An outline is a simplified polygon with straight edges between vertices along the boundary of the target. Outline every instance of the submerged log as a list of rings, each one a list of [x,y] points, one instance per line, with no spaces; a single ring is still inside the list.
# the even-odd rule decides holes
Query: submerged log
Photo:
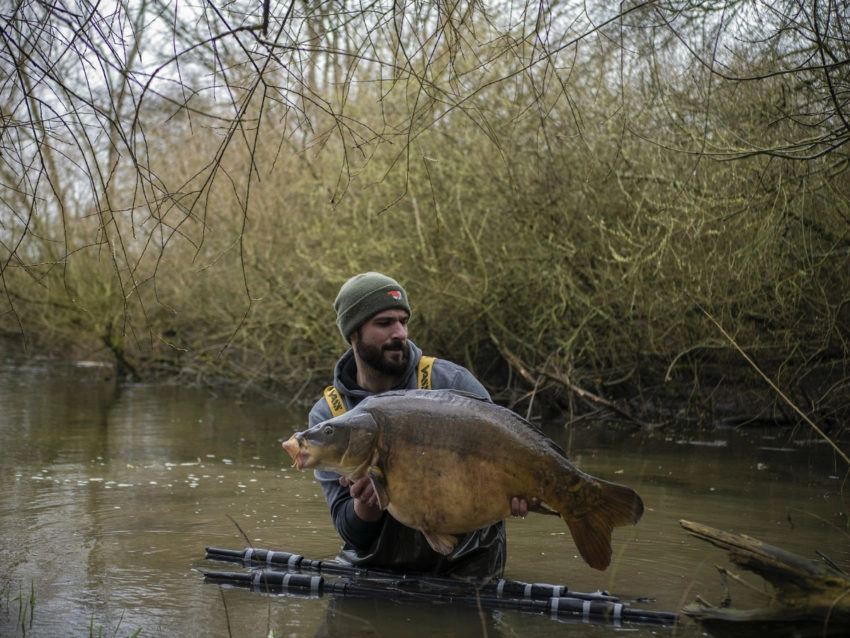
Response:
[[[714,633],[731,633],[737,636],[751,634],[801,636],[850,636],[850,576],[834,565],[802,557],[748,536],[733,534],[697,523],[681,520],[680,524],[692,535],[728,551],[730,561],[759,575],[772,585],[773,592],[766,606],[748,610],[739,610],[728,606],[712,607],[701,604],[689,605],[682,611]]]

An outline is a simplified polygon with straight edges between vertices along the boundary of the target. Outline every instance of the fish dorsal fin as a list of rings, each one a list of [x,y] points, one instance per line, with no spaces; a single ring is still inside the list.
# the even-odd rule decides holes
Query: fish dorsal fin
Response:
[[[569,458],[566,452],[556,443],[537,427],[532,425],[534,427],[540,431],[542,435],[546,437],[548,446],[556,453],[566,459]]]
[[[461,397],[477,400],[482,402],[493,403],[487,398],[479,395],[468,391],[450,389],[444,391]]]
[[[471,392],[454,389],[438,389],[425,392],[418,390],[397,390],[385,392],[378,396],[385,398],[397,397],[415,395],[429,400],[438,401],[447,399],[451,401],[452,397],[496,405],[501,409],[509,413],[511,418],[521,423],[537,436],[544,440],[547,447],[563,458],[568,459],[567,453],[544,432],[540,427],[526,419],[510,408],[496,404],[490,399]]]
[[[520,421],[537,435],[545,439],[547,446],[556,453],[564,458],[568,458],[566,452],[545,433],[540,427],[526,419],[513,410],[503,406],[498,406],[508,412],[516,419]],[[492,403],[492,401],[473,393],[457,390],[445,390],[444,392],[466,398],[473,399],[484,402]]]

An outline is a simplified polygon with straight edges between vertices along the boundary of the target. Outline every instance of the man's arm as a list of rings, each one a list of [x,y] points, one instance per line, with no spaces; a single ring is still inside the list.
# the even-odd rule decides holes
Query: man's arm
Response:
[[[368,479],[352,484],[335,472],[317,471],[314,474],[321,486],[330,510],[333,525],[340,537],[347,543],[358,549],[365,550],[369,549],[380,533],[383,523],[383,512],[376,506],[370,506],[369,501],[375,496]],[[311,427],[332,417],[327,401],[323,397],[314,406],[309,414],[308,423]],[[353,497],[353,491],[357,498]]]
[[[329,507],[334,528],[343,540],[350,545],[361,550],[368,550],[380,534],[383,524],[384,513],[379,508],[371,508],[376,518],[368,517],[364,519],[357,513],[356,508],[360,507],[352,496],[353,485],[336,473],[316,471],[315,476],[320,483]],[[364,485],[358,485],[360,492],[364,489]],[[368,483],[368,477],[360,480]]]

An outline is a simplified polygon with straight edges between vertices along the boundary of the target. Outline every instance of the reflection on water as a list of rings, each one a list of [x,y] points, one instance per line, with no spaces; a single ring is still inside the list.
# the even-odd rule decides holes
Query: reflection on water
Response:
[[[221,568],[204,560],[205,546],[239,549],[247,545],[290,551],[316,559],[331,559],[339,547],[319,488],[310,474],[294,471],[279,443],[306,423],[306,411],[270,402],[241,402],[200,390],[139,385],[117,388],[107,370],[38,361],[0,365],[0,539],[0,635],[54,636],[107,635],[196,635],[214,636],[421,635],[609,635],[614,628],[557,622],[541,615],[486,611],[456,606],[265,595],[203,582],[202,571]],[[724,597],[715,565],[727,563],[721,551],[689,537],[677,524],[682,518],[749,535],[812,558],[819,549],[844,568],[850,569],[845,471],[826,445],[758,431],[719,430],[697,437],[668,433],[649,437],[598,428],[551,427],[546,429],[585,471],[635,487],[644,499],[647,511],[638,526],[615,531],[613,565],[605,572],[592,571],[579,559],[563,522],[543,515],[508,521],[509,554],[506,577],[517,580],[565,584],[575,591],[607,590],[643,609],[674,611],[700,597],[716,603]],[[636,635],[701,635],[695,627],[634,627]],[[733,590],[733,603],[743,606],[760,599],[758,593]],[[19,620],[34,589],[33,622]],[[744,576],[761,587],[760,579]]]

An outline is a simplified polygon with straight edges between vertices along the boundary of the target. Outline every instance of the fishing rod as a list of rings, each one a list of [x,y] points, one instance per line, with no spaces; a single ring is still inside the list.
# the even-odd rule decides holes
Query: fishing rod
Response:
[[[352,566],[333,561],[312,560],[290,552],[253,548],[234,550],[206,547],[206,559],[237,563],[247,566],[266,566],[272,570],[259,570],[249,574],[232,572],[212,573],[210,578],[244,586],[258,587],[254,579],[265,578],[261,585],[266,588],[272,586],[286,592],[296,587],[299,594],[321,595],[315,588],[324,588],[327,581],[337,594],[341,585],[351,583],[336,583],[294,572],[308,572],[358,578],[358,595],[369,595],[370,585],[363,585],[362,580],[379,589],[373,595],[397,594],[402,591],[419,598],[431,596],[441,600],[467,598],[477,604],[486,599],[490,607],[510,608],[534,611],[550,611],[559,616],[583,616],[628,618],[632,622],[668,625],[674,624],[678,616],[674,613],[631,609],[616,597],[602,591],[589,593],[569,591],[566,586],[501,579],[483,584],[477,584],[466,580],[413,573],[403,573]],[[342,594],[355,595],[343,590]],[[286,571],[275,571],[279,567]]]
[[[471,593],[482,593],[500,598],[537,599],[546,599],[566,596],[583,600],[619,602],[617,597],[601,591],[589,593],[569,591],[566,586],[541,583],[526,583],[521,581],[501,579],[491,582],[480,584],[455,578],[439,577],[426,574],[408,574],[383,570],[361,568],[332,561],[311,560],[290,552],[251,548],[240,550],[232,550],[206,547],[206,559],[240,563],[246,566],[282,567],[290,571],[303,571],[345,576],[352,576],[368,579],[412,580],[432,586],[457,590],[464,587]]]
[[[633,609],[622,603],[599,599],[595,600],[576,598],[568,595],[543,598],[526,598],[500,597],[480,590],[471,591],[467,588],[455,586],[463,581],[452,582],[456,589],[436,588],[429,583],[410,579],[355,581],[332,581],[320,576],[270,569],[258,569],[251,572],[208,572],[204,574],[207,581],[246,587],[264,592],[285,593],[318,597],[329,595],[362,598],[385,598],[413,602],[446,602],[477,606],[486,608],[527,612],[547,613],[553,618],[565,620],[578,620],[588,623],[602,623],[618,625],[625,623],[650,624],[658,626],[672,626],[678,621],[675,613]]]

